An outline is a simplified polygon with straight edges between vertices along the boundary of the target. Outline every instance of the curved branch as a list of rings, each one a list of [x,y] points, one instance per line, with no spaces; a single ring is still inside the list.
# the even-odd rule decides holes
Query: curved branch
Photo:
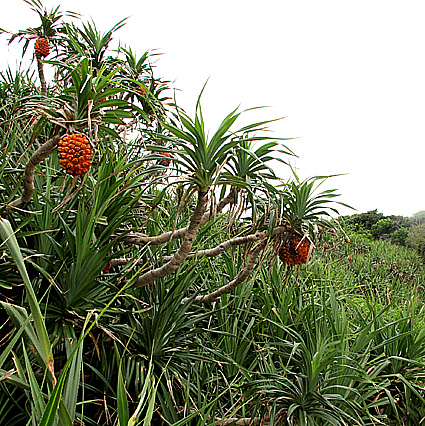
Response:
[[[37,149],[32,155],[27,165],[26,164],[23,180],[23,192],[21,198],[18,199],[10,203],[6,206],[5,213],[9,213],[10,209],[15,208],[19,208],[23,206],[28,203],[31,199],[33,194],[34,188],[34,183],[33,185],[35,169],[38,164],[46,159],[56,148],[61,137],[58,133],[52,137],[46,142]]]
[[[214,257],[219,255],[233,247],[255,242],[265,238],[268,236],[268,231],[260,231],[253,234],[241,237],[237,237],[224,241],[217,246],[210,249],[200,250],[195,253],[190,253],[186,258],[186,260],[194,258],[199,259],[205,257]],[[115,258],[110,260],[109,265],[112,267],[126,265],[134,261],[130,258]],[[272,235],[281,235],[290,232],[287,226],[279,226],[273,230]],[[174,256],[162,256],[162,260],[166,262],[170,261]],[[136,263],[143,266],[147,261],[141,260]]]
[[[248,261],[244,269],[229,283],[213,292],[209,294],[204,296],[200,296],[196,297],[194,301],[200,303],[207,303],[212,302],[224,294],[230,293],[232,291],[248,277],[252,271],[255,265],[256,260],[260,252],[266,247],[269,240],[268,238],[265,238],[255,247],[250,251]],[[182,300],[182,304],[190,299],[186,298]]]
[[[197,259],[204,257],[214,257],[219,255],[233,247],[250,243],[258,241],[268,236],[268,231],[260,231],[249,235],[241,237],[236,237],[225,241],[221,243],[217,246],[211,249],[199,250],[198,252],[189,254],[186,259],[196,258]],[[281,226],[273,229],[273,235],[283,234],[289,231],[286,226]],[[164,256],[162,260],[167,261],[171,259],[171,256]]]
[[[153,245],[161,245],[167,243],[173,239],[182,238],[184,237],[189,227],[184,227],[174,231],[169,231],[160,235],[156,236],[149,236],[143,233],[130,233],[119,239],[121,241],[141,246],[148,244]]]
[[[120,239],[121,241],[141,246],[146,244],[155,245],[161,245],[167,243],[173,239],[184,238],[188,230],[188,227],[184,227],[173,231],[169,231],[160,235],[156,236],[149,236],[145,234],[141,233],[131,233],[126,235]],[[199,226],[203,226],[217,214],[221,212],[226,206],[234,201],[234,191],[231,191],[225,198],[220,201],[215,212],[208,212],[204,213],[200,221]]]
[[[114,258],[109,261],[109,266],[112,267],[121,266],[126,265],[133,261],[132,259],[122,258]],[[146,264],[146,261],[144,260],[138,260],[137,262],[136,260],[136,265],[142,266]]]
[[[131,286],[134,288],[144,286],[149,284],[157,279],[167,276],[177,270],[187,257],[191,250],[197,233],[200,227],[201,221],[205,211],[208,199],[207,194],[209,193],[198,191],[198,201],[194,212],[191,218],[190,223],[184,236],[184,239],[180,247],[171,260],[164,265],[160,267],[145,273],[137,279],[137,281]]]

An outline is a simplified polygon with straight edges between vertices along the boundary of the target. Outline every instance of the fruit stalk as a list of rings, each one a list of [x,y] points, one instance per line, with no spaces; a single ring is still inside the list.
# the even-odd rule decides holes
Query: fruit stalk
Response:
[[[38,71],[41,87],[41,95],[45,97],[47,96],[47,85],[44,74],[43,64],[38,54],[37,56],[37,65]]]

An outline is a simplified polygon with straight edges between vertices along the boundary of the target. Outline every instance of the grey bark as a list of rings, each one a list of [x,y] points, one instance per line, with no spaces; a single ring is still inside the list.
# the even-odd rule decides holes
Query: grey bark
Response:
[[[223,242],[217,246],[213,248],[209,249],[201,250],[195,253],[190,253],[187,258],[188,259],[194,258],[198,259],[204,257],[214,257],[219,255],[233,247],[250,243],[258,241],[268,236],[268,231],[255,232],[257,233],[241,237],[236,237]],[[273,235],[282,234],[287,232],[287,227],[283,226],[273,229]],[[172,258],[166,255],[162,260],[167,261]]]
[[[5,213],[9,213],[10,209],[15,208],[19,208],[31,201],[34,189],[33,180],[34,182],[34,175],[36,166],[47,158],[56,148],[60,139],[62,135],[56,134],[46,142],[37,149],[32,155],[28,163],[25,168],[23,180],[23,192],[21,197],[6,206]]]
[[[164,265],[160,267],[147,272],[140,276],[132,286],[134,288],[144,286],[149,284],[155,280],[169,275],[179,268],[190,252],[201,223],[202,218],[205,212],[206,206],[208,200],[207,196],[207,192],[203,192],[199,191],[197,204],[194,212],[191,218],[190,223],[184,236],[184,239],[180,247],[171,260]]]
[[[256,260],[260,252],[266,247],[269,240],[268,238],[265,238],[255,247],[250,251],[248,261],[244,269],[238,273],[234,280],[226,285],[207,295],[203,296],[199,296],[195,298],[195,302],[202,303],[208,303],[212,302],[217,299],[224,294],[230,293],[249,276],[253,269],[255,265]],[[188,300],[187,298],[182,300],[182,304]]]

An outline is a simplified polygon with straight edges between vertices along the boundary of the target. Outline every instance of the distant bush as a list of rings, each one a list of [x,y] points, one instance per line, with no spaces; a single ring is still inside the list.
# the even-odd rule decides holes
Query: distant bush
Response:
[[[349,216],[344,216],[339,219],[341,223],[347,232],[354,232],[369,239],[390,241],[393,244],[401,246],[407,245],[416,250],[421,257],[425,258],[425,247],[423,247],[422,230],[425,225],[425,211],[419,211],[410,217],[398,216],[395,215],[385,216],[376,209],[364,213],[356,214]]]
[[[401,228],[391,233],[391,242],[401,246],[405,246],[406,244],[406,240],[409,233],[408,229],[404,227]]]
[[[416,213],[412,216],[412,221],[414,225],[418,225],[425,224],[425,211],[420,211]]]
[[[369,211],[365,213],[356,214],[348,216],[345,216],[342,218],[345,225],[351,226],[354,230],[358,231],[367,230],[371,230],[373,225],[377,223],[380,220],[384,218],[384,215],[376,210]]]
[[[416,250],[419,255],[425,260],[425,223],[421,225],[413,226],[409,231],[406,241],[406,245]]]
[[[372,234],[375,239],[383,239],[387,240],[391,238],[390,235],[394,232],[398,230],[398,226],[396,222],[391,219],[392,218],[387,217],[387,218],[382,219],[377,222],[373,225],[372,224],[371,230]]]

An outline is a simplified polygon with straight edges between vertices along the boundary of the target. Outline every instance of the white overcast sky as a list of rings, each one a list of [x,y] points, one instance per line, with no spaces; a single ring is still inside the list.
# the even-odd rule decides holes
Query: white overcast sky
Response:
[[[198,95],[205,81],[210,78],[203,99],[204,117],[212,130],[226,114],[239,105],[242,109],[258,106],[270,106],[263,110],[247,113],[240,123],[280,117],[287,117],[271,126],[276,136],[298,138],[287,143],[300,158],[290,160],[302,179],[315,175],[346,174],[329,180],[326,187],[339,188],[340,199],[362,212],[376,208],[383,213],[409,216],[425,208],[425,27],[424,22],[425,2],[421,0],[264,0],[260,1],[240,0],[158,0],[154,1],[130,0],[64,0],[60,1],[44,0],[43,4],[49,9],[54,6],[81,13],[85,20],[93,18],[98,28],[105,32],[122,18],[129,16],[129,22],[114,36],[141,55],[146,50],[157,49],[163,54],[157,62],[157,75],[172,81],[177,90],[177,101],[191,116]],[[12,31],[38,25],[38,16],[21,0],[9,0],[0,17],[0,27]],[[4,46],[6,38],[2,36],[0,50],[2,68],[16,62],[16,51]],[[288,170],[282,167],[281,176],[289,176]],[[340,213],[350,213],[345,208]]]

